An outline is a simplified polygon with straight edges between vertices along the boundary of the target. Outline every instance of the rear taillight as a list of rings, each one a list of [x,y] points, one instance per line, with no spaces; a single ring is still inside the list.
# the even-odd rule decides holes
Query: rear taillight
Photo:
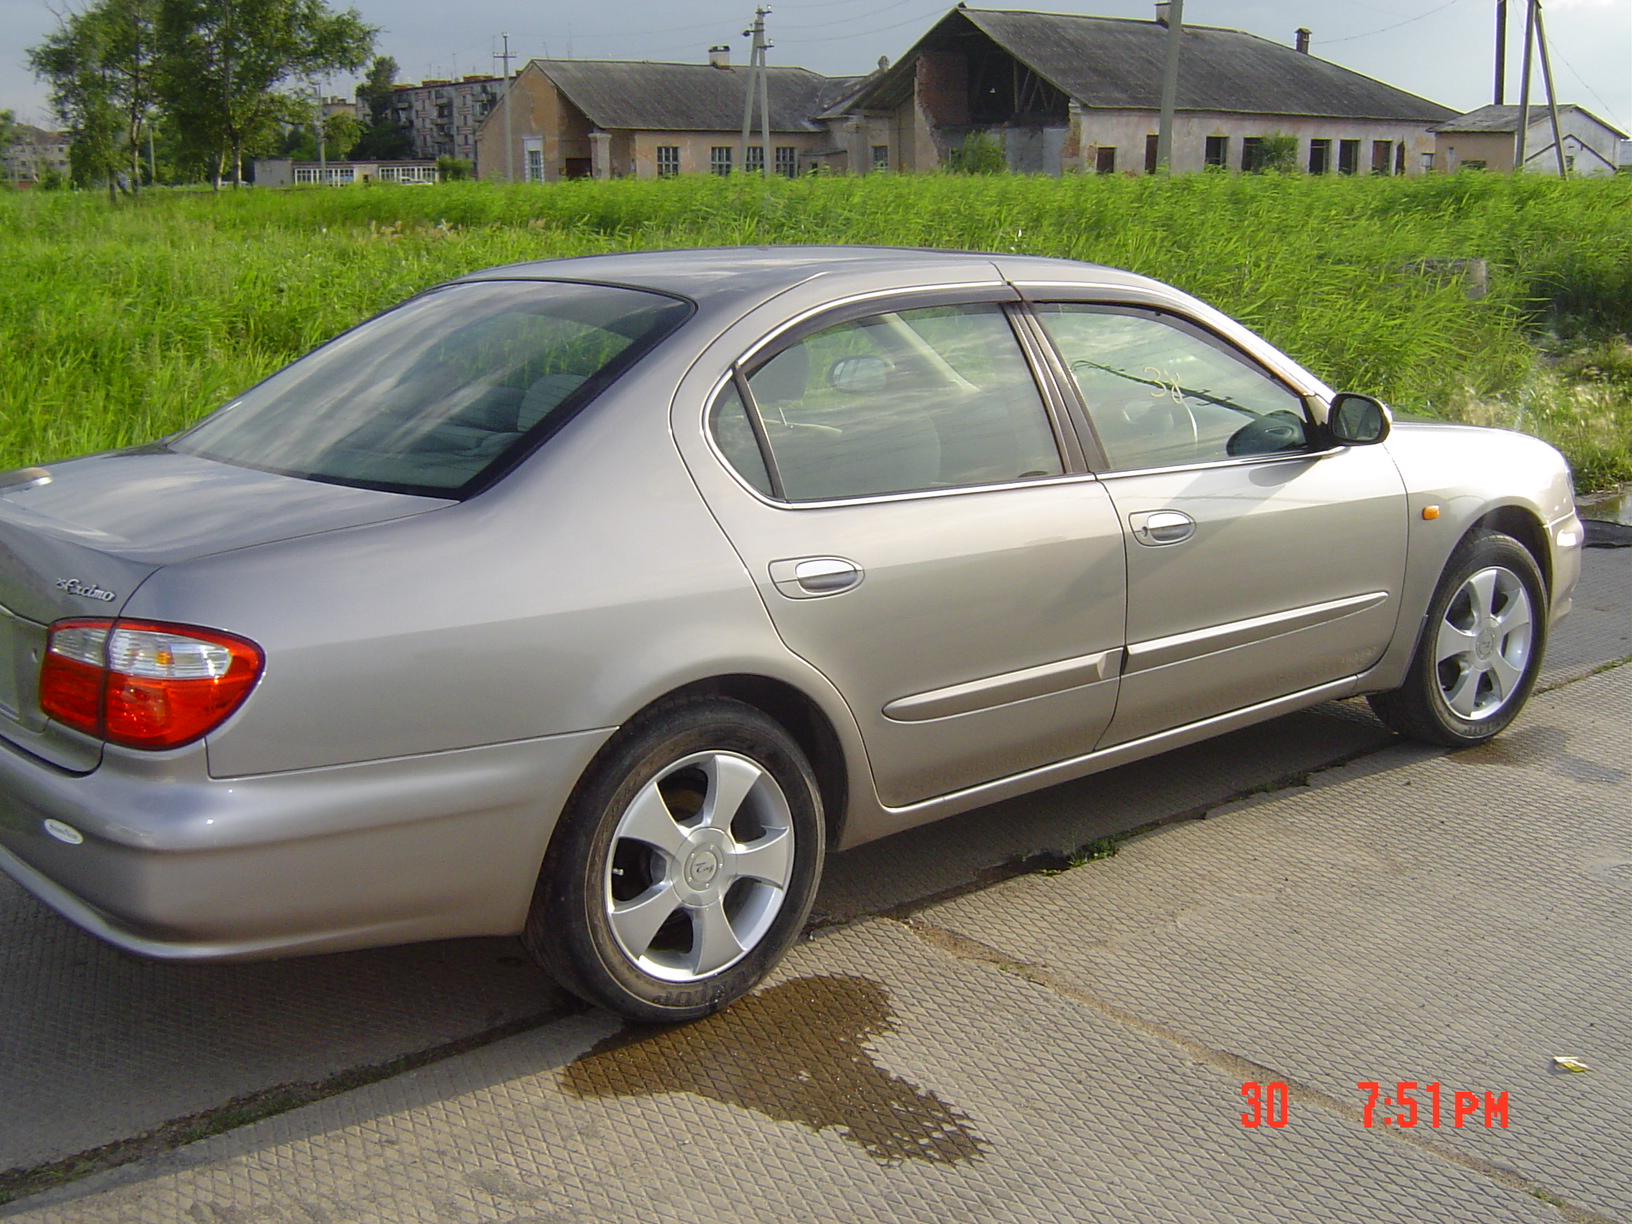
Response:
[[[58,622],[51,627],[40,675],[40,706],[47,715],[81,731],[123,745],[152,749],[175,747],[197,739],[214,729],[236,709],[258,679],[264,663],[261,650],[249,641],[212,630],[142,621],[81,619]]]

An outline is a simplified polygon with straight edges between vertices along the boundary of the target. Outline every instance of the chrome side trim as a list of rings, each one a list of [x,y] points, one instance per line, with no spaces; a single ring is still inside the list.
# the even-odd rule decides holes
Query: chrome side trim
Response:
[[[892,819],[892,832],[1134,761],[1327,701],[1352,695],[1358,678],[1351,676],[1176,728],[896,808],[881,804],[881,810]]]
[[[1104,681],[1115,677],[1122,652],[1117,648],[1090,655],[1077,657],[983,678],[896,699],[882,709],[886,717],[899,722],[921,722],[968,713]]]
[[[1358,595],[1128,645],[1125,673],[1155,668],[1247,644],[1257,640],[1322,624],[1375,607],[1390,597],[1385,590]]]

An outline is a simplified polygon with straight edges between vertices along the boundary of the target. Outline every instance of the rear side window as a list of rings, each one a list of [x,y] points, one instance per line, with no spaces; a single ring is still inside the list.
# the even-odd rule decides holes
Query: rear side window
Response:
[[[884,313],[823,330],[782,350],[747,375],[747,383],[760,428],[757,439],[748,428],[745,407],[731,390],[716,407],[713,425],[721,451],[754,488],[770,480],[775,495],[790,501],[816,501],[1003,483],[1062,474],[1063,463],[1040,392],[1006,316],[998,306],[970,305]],[[768,447],[769,457],[759,455],[759,442]]]
[[[659,294],[616,287],[550,282],[499,281],[456,285],[418,297],[348,332],[261,383],[171,443],[176,450],[242,466],[349,485],[439,496],[456,496],[472,491],[546,437],[690,314],[690,304]]]

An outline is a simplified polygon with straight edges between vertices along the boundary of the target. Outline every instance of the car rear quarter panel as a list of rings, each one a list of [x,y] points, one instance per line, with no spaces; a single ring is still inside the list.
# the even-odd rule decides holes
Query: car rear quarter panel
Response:
[[[756,670],[785,656],[737,559],[702,505],[669,439],[660,398],[645,379],[594,405],[506,481],[471,501],[415,517],[216,556],[161,570],[140,591],[125,614],[216,626],[249,637],[266,651],[266,673],[241,710],[207,742],[211,775],[233,777],[404,756],[616,726],[642,705],[707,669]]]

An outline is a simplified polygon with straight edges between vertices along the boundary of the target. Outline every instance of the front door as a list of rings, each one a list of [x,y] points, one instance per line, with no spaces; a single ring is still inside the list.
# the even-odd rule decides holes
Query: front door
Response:
[[[1038,307],[1038,315],[1070,367],[1108,461],[1103,483],[1128,536],[1127,654],[1117,712],[1103,743],[1117,744],[1357,674],[1378,659],[1393,634],[1404,567],[1406,505],[1402,481],[1384,447],[1320,448],[1299,394],[1237,348],[1187,319],[1143,307],[1059,304]]]

